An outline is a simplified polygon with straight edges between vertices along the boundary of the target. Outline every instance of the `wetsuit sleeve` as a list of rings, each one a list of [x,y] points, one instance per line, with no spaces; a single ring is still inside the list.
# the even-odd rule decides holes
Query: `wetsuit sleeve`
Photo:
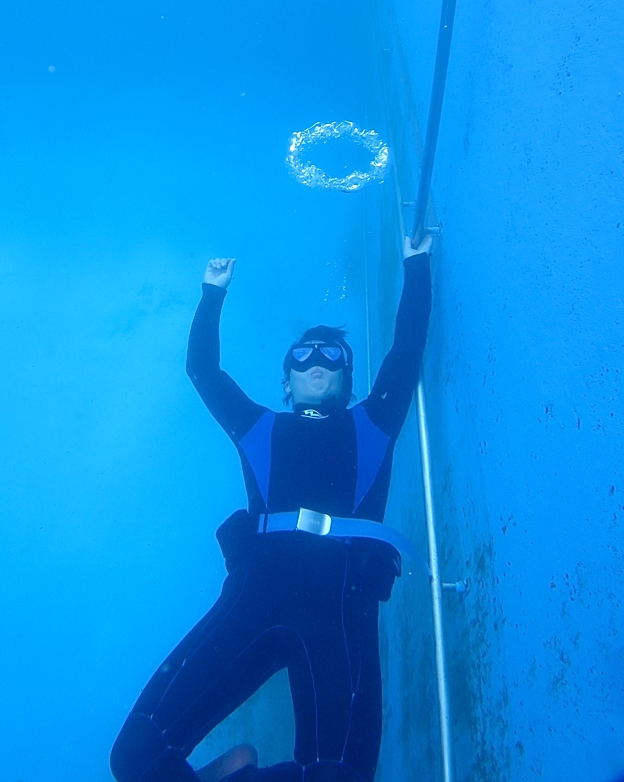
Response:
[[[203,293],[192,324],[189,338],[187,358],[187,373],[208,409],[226,432],[234,441],[238,441],[254,424],[266,409],[252,401],[226,372],[220,368],[220,350],[219,327],[221,312],[226,290],[217,286],[204,283],[202,287]]]
[[[423,353],[425,346],[431,306],[431,280],[428,254],[422,253],[404,260],[405,272],[404,284],[397,314],[393,344],[382,364],[369,397],[362,403],[372,422],[393,439],[397,437],[406,417],[417,382]]]

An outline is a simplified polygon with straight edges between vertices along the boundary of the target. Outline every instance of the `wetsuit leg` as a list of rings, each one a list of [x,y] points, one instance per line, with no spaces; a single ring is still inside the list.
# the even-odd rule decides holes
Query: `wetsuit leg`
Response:
[[[227,577],[221,596],[213,608],[192,630],[158,669],[139,698],[121,731],[111,753],[111,769],[118,782],[195,782],[199,779],[185,759],[207,733],[250,696],[275,672],[286,665],[289,641],[282,624],[274,621],[272,600],[262,601],[257,598],[264,585],[257,571],[251,565]]]
[[[381,679],[378,645],[378,599],[363,589],[349,546],[338,542],[314,539],[305,543],[305,551],[299,552],[291,545],[288,559],[285,551],[281,560],[297,571],[291,579],[292,610],[289,616],[293,639],[288,650],[288,669],[296,722],[295,760],[263,768],[247,767],[229,776],[227,782],[372,782],[378,760],[381,732]]]
[[[305,779],[373,779],[378,758],[381,730],[381,680],[378,649],[378,601],[366,596],[350,568],[349,549],[346,545],[343,549],[344,563],[340,573],[336,568],[334,590],[310,595],[310,601],[304,613],[317,619],[313,622],[300,622],[299,627],[310,662],[309,668],[290,665],[289,670],[297,726],[296,759],[305,766],[321,761],[318,771],[308,768]],[[340,764],[343,768],[332,771],[327,762]]]

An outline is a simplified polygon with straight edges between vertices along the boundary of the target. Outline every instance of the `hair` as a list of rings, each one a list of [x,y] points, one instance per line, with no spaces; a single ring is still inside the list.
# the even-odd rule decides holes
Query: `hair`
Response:
[[[308,329],[295,341],[291,345],[283,360],[283,368],[284,376],[281,382],[283,387],[290,379],[290,372],[289,355],[292,348],[302,343],[314,340],[321,342],[336,342],[344,348],[346,355],[346,364],[343,369],[343,382],[342,391],[337,400],[338,406],[345,407],[355,398],[352,392],[353,382],[353,351],[346,339],[347,332],[344,328],[323,325],[319,325]],[[285,392],[283,399],[284,405],[288,405],[292,399],[292,392]]]

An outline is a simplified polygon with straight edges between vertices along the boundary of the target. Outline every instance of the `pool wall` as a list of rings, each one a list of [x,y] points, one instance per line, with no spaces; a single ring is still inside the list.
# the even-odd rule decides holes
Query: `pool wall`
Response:
[[[459,3],[432,193],[430,220],[443,225],[433,262],[434,308],[424,369],[424,379],[432,451],[435,506],[444,581],[471,578],[467,596],[444,595],[457,780],[615,780],[624,770],[624,702],[621,625],[623,413],[620,393],[623,337],[622,204],[624,66],[620,54],[623,9],[610,3],[508,4],[483,0],[470,4]],[[439,6],[396,0],[380,8],[378,51],[384,71],[400,198],[414,199],[435,53]],[[387,742],[396,742],[405,775],[441,780],[431,656],[423,646],[432,643],[418,590],[388,606],[387,625],[398,625],[389,641],[403,639],[392,654],[407,654],[400,664],[386,661]],[[392,507],[419,501],[408,463],[417,447],[413,430],[411,446],[399,451]],[[397,244],[398,221],[388,196],[387,221],[396,225],[381,242]],[[377,310],[379,341],[385,339],[392,308]],[[390,778],[391,750],[385,749],[380,776]],[[414,535],[419,538],[422,520],[414,510]]]

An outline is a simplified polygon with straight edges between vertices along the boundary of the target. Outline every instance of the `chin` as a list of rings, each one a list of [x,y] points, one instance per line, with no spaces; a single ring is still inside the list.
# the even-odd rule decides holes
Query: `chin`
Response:
[[[308,389],[308,395],[316,397],[321,398],[332,393],[328,386],[326,382],[322,379],[320,379],[319,382],[312,382]]]
[[[333,396],[333,394],[326,391],[311,390],[307,396],[307,398],[315,403],[320,403],[327,400]]]

